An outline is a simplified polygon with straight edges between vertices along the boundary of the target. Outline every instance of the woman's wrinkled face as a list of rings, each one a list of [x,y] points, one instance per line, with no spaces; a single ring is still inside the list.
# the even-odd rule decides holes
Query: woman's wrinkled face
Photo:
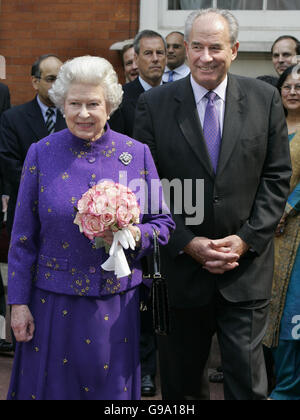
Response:
[[[64,108],[66,123],[69,129],[75,136],[85,140],[96,141],[104,134],[104,128],[109,117],[109,111],[108,111],[103,88],[99,85],[78,83],[73,83],[70,87],[65,101]]]

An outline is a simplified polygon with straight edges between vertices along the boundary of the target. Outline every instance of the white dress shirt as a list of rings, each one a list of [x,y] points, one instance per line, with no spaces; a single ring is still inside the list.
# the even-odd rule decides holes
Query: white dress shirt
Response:
[[[139,76],[139,80],[144,90],[147,91],[153,88],[153,86],[152,86],[145,81]],[[162,85],[162,81],[161,84],[159,85]]]
[[[205,96],[209,91],[205,88],[198,84],[194,79],[191,74],[191,83],[194,94],[201,125],[203,128],[204,122],[206,109],[208,100]],[[228,75],[225,79],[219,86],[212,90],[217,94],[219,98],[215,100],[215,104],[219,117],[221,131],[221,135],[223,132],[224,118],[225,114],[226,92],[228,81]]]
[[[46,123],[47,119],[47,115],[46,114],[49,108],[48,106],[43,103],[40,99],[38,95],[37,96],[37,101],[41,109],[45,123]],[[52,117],[54,124],[56,123],[57,115],[57,108],[56,108],[53,106],[52,108],[54,112],[54,115]]]
[[[185,64],[184,64],[179,67],[173,70],[173,81],[176,81],[188,76],[190,73],[190,68]],[[169,81],[169,75],[171,71],[167,66],[165,69],[165,71],[163,77],[163,82],[166,83]]]

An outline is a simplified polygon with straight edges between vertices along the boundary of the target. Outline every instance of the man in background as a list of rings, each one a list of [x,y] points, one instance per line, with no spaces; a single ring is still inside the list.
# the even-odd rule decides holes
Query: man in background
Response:
[[[126,82],[127,83],[134,81],[138,76],[139,75],[138,68],[135,61],[133,44],[129,44],[124,46],[121,55],[122,53],[122,59],[123,63]]]
[[[286,69],[292,65],[297,63],[297,56],[300,56],[300,44],[298,39],[293,36],[289,35],[283,35],[276,39],[272,46],[271,50],[272,58],[273,65],[278,77],[272,76],[267,75],[258,77],[258,79],[262,80],[276,87],[280,76]]]
[[[150,30],[146,30],[139,33],[134,40],[134,47],[135,55],[134,60],[138,68],[139,76],[133,81],[123,86],[124,94],[122,103],[120,107],[112,116],[110,120],[110,127],[114,130],[118,132],[132,137],[133,132],[136,106],[140,95],[146,91],[158,86],[162,84],[162,78],[166,64],[166,42],[162,36],[158,33]]]
[[[186,51],[184,43],[184,34],[180,32],[172,32],[166,37],[167,47],[167,66],[164,73],[163,78],[163,82],[166,83],[179,80],[187,76],[190,72],[189,67],[185,64],[186,58]]]
[[[122,103],[120,107],[111,118],[110,125],[113,130],[132,137],[133,133],[136,107],[139,98],[141,94],[152,89],[162,84],[162,78],[166,64],[166,57],[167,51],[165,39],[158,33],[150,30],[146,30],[139,33],[134,40],[135,60],[139,73],[139,77],[132,82],[124,85],[124,95]],[[147,312],[141,312],[141,341],[140,345],[142,378],[142,396],[151,397],[155,395],[156,391],[155,378],[157,369],[156,364],[156,342],[152,324],[152,312],[149,307]]]
[[[0,271],[0,352],[12,352],[13,348],[12,344],[6,341],[6,324],[5,320],[6,314],[6,308],[5,291],[1,273]],[[4,84],[0,82],[0,116],[5,111],[10,108],[10,95],[8,87]],[[0,235],[2,234],[3,212],[2,202],[2,198],[5,192],[5,188],[3,184],[2,178],[3,178],[1,167],[0,168]],[[5,203],[5,198],[3,198],[3,199]],[[2,240],[1,236],[0,240]]]
[[[7,225],[8,233],[11,233],[17,197],[23,164],[28,150],[31,144],[47,136],[55,131],[59,131],[66,128],[65,121],[60,111],[55,108],[48,95],[49,91],[56,79],[62,63],[60,59],[51,54],[41,56],[32,67],[31,77],[33,87],[37,95],[32,101],[12,108],[3,113],[0,126],[0,161],[5,184],[9,186],[9,194],[10,198],[8,204]]]

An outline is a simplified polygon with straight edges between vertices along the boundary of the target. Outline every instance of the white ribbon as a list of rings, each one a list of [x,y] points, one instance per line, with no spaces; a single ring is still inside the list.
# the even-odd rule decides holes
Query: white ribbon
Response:
[[[131,273],[124,251],[124,249],[130,249],[135,250],[136,244],[132,234],[128,228],[125,228],[115,233],[114,234],[114,239],[109,252],[110,257],[101,267],[106,271],[114,271],[114,272],[118,279],[120,278],[129,276]]]

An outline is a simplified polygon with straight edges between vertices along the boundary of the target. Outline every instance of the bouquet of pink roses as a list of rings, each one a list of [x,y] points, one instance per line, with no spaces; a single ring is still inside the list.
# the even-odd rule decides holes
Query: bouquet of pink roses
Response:
[[[133,192],[128,188],[120,184],[108,181],[105,181],[96,185],[87,191],[78,202],[77,209],[77,214],[74,223],[79,226],[80,232],[91,240],[94,240],[97,248],[105,245],[101,237],[105,231],[111,230],[114,235],[114,240],[109,252],[110,257],[108,261],[101,267],[108,271],[114,271],[118,278],[128,276],[130,272],[123,249],[135,249],[135,241],[128,227],[132,224],[138,224],[140,217],[140,207]]]

